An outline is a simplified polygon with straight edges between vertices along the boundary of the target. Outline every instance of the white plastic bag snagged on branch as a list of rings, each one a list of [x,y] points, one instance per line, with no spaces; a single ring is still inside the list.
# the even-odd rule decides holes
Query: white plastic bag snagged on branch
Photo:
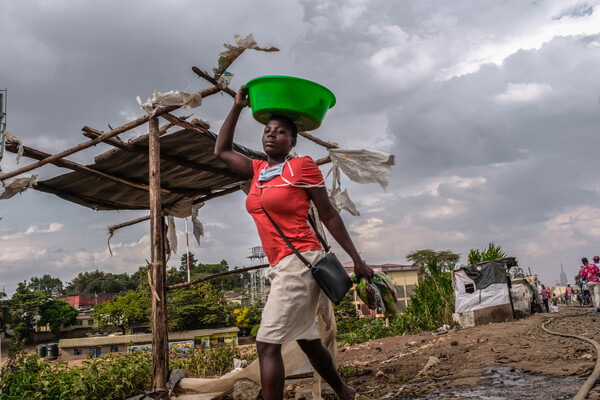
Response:
[[[204,235],[204,231],[202,223],[198,220],[198,212],[201,207],[204,206],[204,202],[199,204],[195,205],[192,206],[192,214],[191,218],[193,226],[193,234],[198,244],[199,246],[200,244],[200,237]]]
[[[391,173],[391,166],[394,165],[394,156],[383,152],[371,150],[361,149],[354,150],[333,148],[328,150],[333,165],[333,169],[339,169],[353,181],[359,183],[379,183],[385,191],[388,184]]]
[[[3,133],[0,133],[0,135],[3,135],[8,139],[12,140],[17,143],[18,147],[17,153],[16,156],[16,164],[19,164],[21,158],[24,150],[24,147],[21,141],[17,139],[18,135],[12,134],[12,133],[8,131],[4,131]]]
[[[214,73],[214,78],[218,81],[220,77],[227,69],[246,49],[250,49],[268,52],[280,51],[279,49],[271,46],[259,46],[254,39],[252,34],[249,34],[246,38],[242,38],[242,36],[237,34],[234,36],[237,46],[235,46],[225,43],[224,46],[227,49],[219,54],[218,65]]]
[[[342,192],[341,185],[339,168],[333,168],[333,182],[331,190],[329,191],[329,195],[330,201],[339,214],[340,210],[345,210],[354,216],[359,216],[360,214],[355,205],[349,196],[345,188]]]
[[[168,224],[167,233],[167,238],[171,252],[176,254],[177,250],[177,244],[178,246],[177,239],[175,221],[174,217],[168,214],[167,219],[167,226]]]
[[[21,193],[32,187],[36,180],[38,175],[30,175],[13,179],[10,183],[6,183],[0,180],[0,199],[7,199],[11,198],[17,194]]]
[[[328,175],[332,173],[333,181],[332,188],[329,193],[330,200],[332,204],[338,211],[345,210],[354,216],[360,215],[355,205],[349,196],[346,190],[341,188],[340,171],[344,172],[352,181],[359,183],[379,183],[385,191],[388,184],[391,173],[391,166],[394,165],[394,156],[386,153],[372,150],[361,149],[355,150],[333,148],[328,150],[333,165]]]
[[[148,98],[146,102],[142,104],[140,96],[136,97],[137,101],[142,109],[152,115],[158,110],[158,106],[179,106],[185,109],[189,109],[197,107],[202,104],[202,97],[200,93],[189,94],[184,92],[171,90],[171,91],[164,93],[154,91],[152,98]]]

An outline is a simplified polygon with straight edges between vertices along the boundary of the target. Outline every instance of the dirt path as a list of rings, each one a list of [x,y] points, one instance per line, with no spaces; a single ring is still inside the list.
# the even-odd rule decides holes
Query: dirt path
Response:
[[[557,318],[547,326],[549,330],[586,336],[600,342],[600,316],[587,309],[569,309],[563,308],[560,313],[539,314],[527,319],[509,323],[490,324],[466,329],[452,330],[444,334],[436,335],[431,333],[382,339],[340,349],[339,360],[345,379],[366,398],[378,399],[431,398],[482,398],[497,399],[540,398],[547,399],[572,398],[595,365],[596,354],[592,346],[579,340],[549,335],[541,329],[542,322],[549,318]],[[478,393],[481,386],[495,388],[500,395]],[[590,395],[589,399],[600,399],[600,388],[595,388]],[[529,395],[510,394],[515,388],[510,385],[520,387]],[[428,362],[438,362],[427,370],[421,372]],[[470,397],[469,392],[477,393]]]

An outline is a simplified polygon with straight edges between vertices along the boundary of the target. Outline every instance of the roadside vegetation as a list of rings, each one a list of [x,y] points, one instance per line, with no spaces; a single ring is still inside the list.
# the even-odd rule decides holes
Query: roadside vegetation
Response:
[[[109,355],[99,359],[85,360],[81,366],[69,366],[64,362],[45,362],[36,355],[26,355],[21,349],[32,333],[35,315],[40,315],[58,335],[60,326],[70,326],[76,316],[66,303],[49,299],[50,293],[58,293],[62,284],[47,278],[32,278],[32,285],[21,284],[10,302],[5,303],[9,323],[16,335],[9,352],[9,362],[3,368],[0,399],[122,399],[150,390],[152,373],[151,355],[145,351],[127,355]],[[458,259],[458,254],[447,251],[438,252],[427,249],[413,252],[407,258],[420,267],[419,282],[410,298],[410,303],[404,311],[395,318],[386,322],[384,318],[359,318],[350,293],[335,310],[339,345],[352,345],[376,339],[434,330],[446,324],[451,325],[454,302],[451,275]],[[207,282],[169,292],[169,326],[170,330],[197,329],[233,325],[254,336],[260,325],[261,303],[246,307],[226,304],[223,289],[244,287],[250,281],[242,276],[231,276],[218,282]],[[138,288],[134,291],[128,290],[115,300],[97,306],[94,315],[103,328],[124,331],[135,325],[144,324],[149,317],[149,288],[143,277],[147,272],[141,267],[134,275]],[[170,369],[183,369],[188,377],[206,378],[219,376],[233,369],[234,358],[250,362],[256,359],[256,352],[236,347],[224,346],[210,349],[193,349],[184,357],[180,354],[170,355]],[[487,248],[470,250],[468,260],[470,264],[505,257],[501,247],[491,242]],[[217,273],[229,267],[225,261],[218,264],[197,264],[191,254],[192,277]],[[183,256],[179,270],[171,269],[171,284],[187,278],[187,268]],[[76,283],[87,288],[95,286],[86,278],[102,278],[99,273],[84,273],[75,278]],[[43,290],[45,280],[49,286]]]

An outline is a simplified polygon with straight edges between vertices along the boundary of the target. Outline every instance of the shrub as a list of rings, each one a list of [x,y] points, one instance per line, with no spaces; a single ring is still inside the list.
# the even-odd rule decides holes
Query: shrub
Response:
[[[124,399],[151,389],[152,371],[152,358],[150,352],[142,351],[127,355],[108,355],[99,359],[85,360],[81,366],[69,367],[66,362],[51,363],[40,360],[37,354],[26,356],[22,353],[15,357],[10,368],[6,365],[0,385],[0,400],[33,399],[69,399],[77,400]],[[245,351],[238,347],[223,346],[211,349],[193,349],[186,358],[170,357],[169,365],[171,369],[184,368],[187,377],[208,377],[219,376],[233,369],[233,357],[251,362],[256,358],[256,351]]]

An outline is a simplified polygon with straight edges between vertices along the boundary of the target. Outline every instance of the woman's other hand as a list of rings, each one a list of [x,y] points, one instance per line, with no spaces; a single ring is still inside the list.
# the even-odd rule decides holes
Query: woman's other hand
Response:
[[[242,85],[236,94],[234,101],[234,106],[239,108],[243,108],[247,106],[249,106],[250,102],[246,92],[245,89],[245,85]]]
[[[359,262],[354,262],[354,272],[358,280],[357,284],[358,283],[364,278],[367,282],[371,283],[374,275],[374,271],[368,266],[364,260],[360,260]]]

